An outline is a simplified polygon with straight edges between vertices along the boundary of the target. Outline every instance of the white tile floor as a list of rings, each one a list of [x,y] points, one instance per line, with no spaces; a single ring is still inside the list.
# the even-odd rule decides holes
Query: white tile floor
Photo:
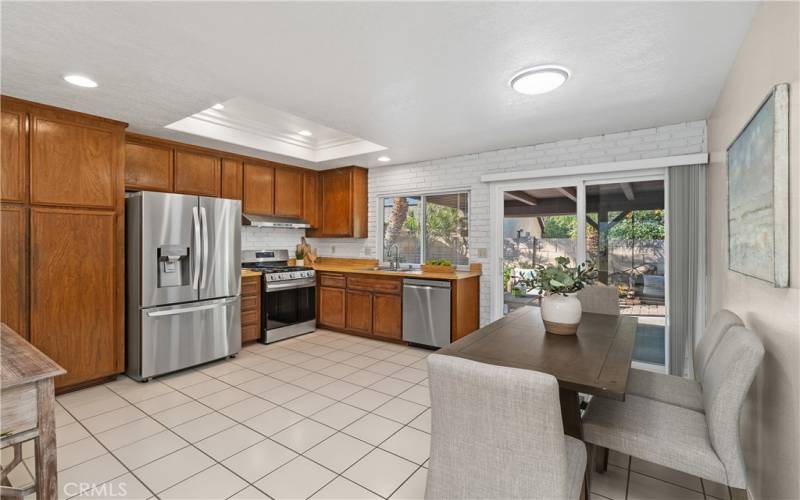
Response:
[[[123,376],[112,383],[58,396],[57,427],[60,498],[96,498],[234,499],[281,498],[360,499],[373,498],[420,499],[424,494],[430,439],[430,405],[425,358],[428,351],[320,330],[314,333],[268,346],[257,344],[246,347],[238,357],[163,377],[143,385]],[[727,498],[727,490],[696,478],[634,460],[612,453],[608,473],[595,476],[592,485],[594,497],[616,500],[652,498],[702,499],[705,495]],[[32,447],[25,446],[25,464],[10,475],[11,484],[26,484],[33,469]],[[3,450],[3,464],[10,460],[9,450]]]

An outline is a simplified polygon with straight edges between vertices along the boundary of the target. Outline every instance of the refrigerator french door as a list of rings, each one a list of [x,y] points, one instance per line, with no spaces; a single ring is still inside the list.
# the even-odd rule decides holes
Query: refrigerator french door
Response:
[[[240,244],[241,206],[240,201],[169,193],[139,192],[128,195],[126,202],[127,290],[127,374],[138,380],[148,380],[153,377],[235,354],[241,350],[240,277]]]

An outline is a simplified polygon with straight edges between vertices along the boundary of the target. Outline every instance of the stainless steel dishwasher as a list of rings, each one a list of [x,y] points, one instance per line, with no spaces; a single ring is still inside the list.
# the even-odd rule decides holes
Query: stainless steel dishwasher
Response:
[[[403,340],[411,343],[436,347],[442,347],[450,343],[451,318],[451,285],[449,281],[413,279],[404,279],[403,286]]]

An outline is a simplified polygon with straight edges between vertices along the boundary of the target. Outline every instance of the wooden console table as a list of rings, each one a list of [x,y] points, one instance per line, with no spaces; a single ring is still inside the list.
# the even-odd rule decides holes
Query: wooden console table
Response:
[[[0,372],[1,386],[0,395],[2,427],[0,437],[0,448],[15,447],[12,461],[0,471],[0,493],[3,498],[21,498],[35,491],[38,500],[55,500],[58,496],[56,450],[54,377],[67,372],[5,324],[0,323]],[[22,462],[22,443],[31,440],[35,440],[35,483],[25,488],[12,487],[7,479],[8,472]]]

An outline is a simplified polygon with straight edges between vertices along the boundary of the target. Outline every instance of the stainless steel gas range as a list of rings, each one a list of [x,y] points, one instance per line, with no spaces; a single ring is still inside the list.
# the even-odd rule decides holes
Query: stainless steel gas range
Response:
[[[314,331],[316,326],[315,287],[316,283],[315,272],[312,268],[288,265],[289,254],[287,250],[253,250],[242,252],[242,267],[262,273],[261,289],[262,305],[261,332],[260,343],[270,343]]]

